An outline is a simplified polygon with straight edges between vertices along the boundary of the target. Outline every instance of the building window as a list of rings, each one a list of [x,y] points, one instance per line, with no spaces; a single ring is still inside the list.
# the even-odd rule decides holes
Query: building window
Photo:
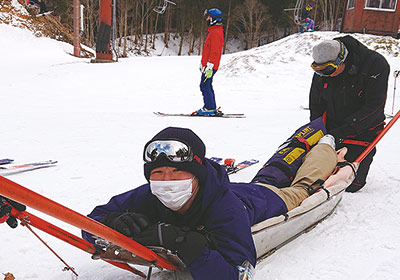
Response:
[[[355,7],[355,0],[348,0],[347,6],[347,10],[352,9]]]
[[[390,10],[394,11],[396,7],[396,1],[398,0],[366,0],[366,4],[365,7],[368,8],[384,10]],[[349,3],[353,1],[349,0]]]

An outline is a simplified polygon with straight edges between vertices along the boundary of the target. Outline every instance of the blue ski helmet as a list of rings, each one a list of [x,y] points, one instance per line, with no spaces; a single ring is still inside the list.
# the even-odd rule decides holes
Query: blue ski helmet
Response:
[[[214,24],[222,22],[222,11],[216,8],[211,8],[213,9],[206,9],[204,13],[204,16],[209,16],[211,18],[210,23],[210,25],[214,25]]]

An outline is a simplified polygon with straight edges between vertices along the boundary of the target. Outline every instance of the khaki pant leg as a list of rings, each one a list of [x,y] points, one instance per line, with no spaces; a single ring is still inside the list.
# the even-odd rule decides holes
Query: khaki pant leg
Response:
[[[324,181],[330,176],[337,164],[337,155],[335,150],[329,144],[321,143],[312,148],[303,159],[303,163],[298,170],[294,179],[290,187],[302,188],[306,188],[310,186],[318,180],[322,180]]]
[[[288,211],[289,211],[296,207],[300,205],[300,204],[304,199],[308,197],[308,193],[305,189],[301,188],[290,187],[282,188],[278,188],[274,186],[260,183],[255,183],[257,184],[268,188],[278,195],[283,200],[287,207]]]
[[[329,144],[317,144],[305,157],[303,163],[296,174],[296,176],[290,187],[284,188],[278,188],[268,184],[256,183],[270,189],[280,196],[285,203],[289,211],[300,205],[301,202],[309,196],[306,188],[310,186],[318,180],[326,180],[335,168],[337,163],[337,156],[335,151]]]

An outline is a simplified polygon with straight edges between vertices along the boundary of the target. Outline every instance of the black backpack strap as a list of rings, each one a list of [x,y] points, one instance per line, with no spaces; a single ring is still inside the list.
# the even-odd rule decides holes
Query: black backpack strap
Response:
[[[327,194],[327,200],[331,199],[330,198],[330,192],[323,186],[324,180],[319,179],[314,182],[314,183],[307,187],[306,188],[307,191],[310,196],[316,192],[321,189],[325,191]],[[319,185],[318,187],[314,187],[317,185]]]
[[[311,148],[309,144],[305,138],[299,137],[293,137],[284,142],[283,144],[279,146],[278,151],[282,150],[286,148],[301,148],[305,150],[307,152],[309,152]]]

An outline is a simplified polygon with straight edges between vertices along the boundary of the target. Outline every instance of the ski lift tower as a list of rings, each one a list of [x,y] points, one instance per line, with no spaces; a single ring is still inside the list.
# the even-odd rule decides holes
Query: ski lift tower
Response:
[[[99,19],[99,28],[97,36],[96,45],[96,58],[90,62],[113,62],[113,54],[111,48],[110,42],[112,27],[114,26],[112,23],[112,9],[113,5],[113,1],[115,5],[115,0],[100,0]]]

